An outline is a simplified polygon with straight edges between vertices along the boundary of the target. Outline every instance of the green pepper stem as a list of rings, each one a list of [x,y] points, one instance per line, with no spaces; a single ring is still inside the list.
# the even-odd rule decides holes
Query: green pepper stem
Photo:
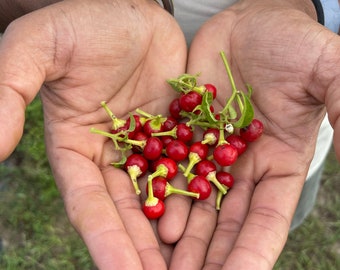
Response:
[[[151,119],[149,118],[154,118],[155,116],[142,110],[139,108],[138,108],[134,111],[137,111],[135,112],[142,116]]]
[[[152,201],[155,198],[153,193],[153,189],[152,182],[153,178],[152,177],[148,177],[147,186],[148,184],[148,195],[147,199],[148,201]]]
[[[168,131],[158,132],[151,133],[152,138],[153,137],[162,136],[170,136],[176,139],[177,137],[177,126],[174,127],[174,128]]]
[[[221,208],[221,202],[224,195],[223,194],[221,191],[218,191],[216,197],[216,210],[220,210]]]
[[[113,130],[116,130],[124,126],[126,122],[126,120],[117,118],[109,108],[104,100],[103,102],[102,100],[101,105],[104,108],[106,112],[110,117],[112,121],[112,126]]]
[[[183,174],[184,176],[188,178],[189,175],[191,171],[195,164],[196,164],[201,161],[201,160],[200,156],[196,153],[194,152],[190,152],[189,155],[189,162],[187,167],[186,168],[184,173]]]
[[[208,173],[208,175],[206,176],[207,180],[208,180],[214,184],[223,195],[225,195],[227,192],[226,188],[220,183],[216,177],[216,171],[215,171]]]
[[[105,110],[112,120],[114,120],[116,117],[113,113],[108,107],[105,101],[103,101],[100,103],[101,105]]]
[[[139,187],[137,182],[137,178],[142,174],[142,172],[139,166],[135,165],[133,165],[128,167],[127,171],[129,175],[135,190],[135,191],[138,196],[141,192],[140,188]]]
[[[188,176],[186,177],[189,184],[191,181],[195,176],[194,174],[190,172]],[[186,170],[186,169],[182,164],[178,164],[178,168],[184,173]]]
[[[219,133],[219,137],[218,141],[217,146],[222,145],[228,143],[225,138],[224,127],[224,123],[222,122],[220,122]]]
[[[191,197],[195,197],[197,199],[199,198],[200,194],[195,192],[192,192],[180,189],[174,187],[170,184],[167,182],[165,190],[165,197],[169,196],[171,194],[176,194],[183,195]]]
[[[151,174],[148,176],[148,180],[150,179],[154,179],[154,178],[159,176],[163,177],[167,178],[166,177],[168,173],[168,169],[164,164],[160,164],[159,166],[158,164],[156,171]]]
[[[102,130],[97,129],[93,127],[89,130],[93,133],[98,134],[111,138],[113,141],[118,142],[122,142],[133,145],[139,146],[142,148],[144,148],[146,141],[144,140],[140,141],[136,140],[132,140],[124,137],[121,137],[119,133],[115,134],[110,133]]]
[[[225,53],[223,51],[221,52],[220,53],[221,57],[223,62],[229,79],[232,89],[232,94],[228,100],[226,105],[223,109],[221,113],[225,115],[228,110],[229,106],[231,106],[231,104],[234,100],[237,94],[237,90],[232,74],[231,70],[226,57]]]

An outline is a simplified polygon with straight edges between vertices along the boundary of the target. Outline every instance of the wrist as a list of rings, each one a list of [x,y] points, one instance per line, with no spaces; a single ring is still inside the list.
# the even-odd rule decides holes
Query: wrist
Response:
[[[317,15],[317,19],[319,23],[323,25],[330,30],[336,33],[339,33],[340,19],[340,4],[338,0],[311,0],[315,8]]]
[[[299,10],[305,13],[309,16],[316,21],[320,20],[319,19],[316,7],[315,6],[314,2],[317,2],[318,0],[317,1],[311,0],[290,0],[287,2],[289,2]]]
[[[288,2],[296,8],[302,11],[318,22],[323,25],[327,28],[336,33],[340,32],[339,31],[340,21],[340,7],[339,0],[288,0]]]

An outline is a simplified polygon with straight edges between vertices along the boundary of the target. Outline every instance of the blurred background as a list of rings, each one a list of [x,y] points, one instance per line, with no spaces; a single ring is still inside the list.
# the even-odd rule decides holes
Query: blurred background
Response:
[[[0,268],[9,270],[44,269],[52,270],[56,269],[71,270],[75,269],[88,270],[95,269],[85,246],[68,221],[63,207],[63,203],[57,190],[45,154],[45,149],[43,137],[43,130],[42,107],[38,97],[28,108],[26,114],[25,134],[20,144],[10,158],[0,165]],[[274,269],[293,270],[305,269],[312,270],[340,270],[340,166],[336,159],[334,151],[332,148],[327,159],[320,191],[315,209],[307,219],[304,224],[290,234],[287,244]]]

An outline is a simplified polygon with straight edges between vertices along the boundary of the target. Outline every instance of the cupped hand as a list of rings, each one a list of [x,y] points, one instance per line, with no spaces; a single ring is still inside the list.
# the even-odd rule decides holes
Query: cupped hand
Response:
[[[209,20],[199,31],[194,39],[189,52],[188,73],[201,72],[200,83],[214,83],[218,89],[218,100],[222,107],[230,93],[230,85],[219,52],[224,50],[229,60],[236,84],[239,89],[247,90],[245,84],[250,84],[254,90],[252,98],[256,117],[264,123],[265,128],[264,135],[257,141],[252,143],[231,169],[235,179],[234,187],[229,191],[223,202],[215,228],[215,219],[207,220],[208,213],[214,217],[212,207],[202,210],[202,205],[194,204],[189,219],[195,221],[188,225],[182,238],[175,248],[170,269],[272,269],[286,241],[291,222],[306,176],[313,154],[319,127],[327,109],[330,122],[335,130],[335,142],[336,152],[340,155],[339,139],[340,123],[339,119],[340,111],[339,91],[340,71],[340,38],[320,25],[312,18],[291,3],[295,1],[249,1],[240,2]]]
[[[128,113],[140,108],[150,113],[165,113],[169,102],[176,95],[166,84],[166,79],[177,76],[185,71],[186,57],[186,47],[183,35],[174,19],[153,1],[81,1],[73,0],[60,2],[24,16],[13,22],[7,29],[2,38],[0,45],[0,120],[1,159],[6,158],[18,143],[22,134],[25,108],[37,94],[39,89],[43,104],[47,152],[56,182],[62,194],[70,221],[83,238],[95,262],[100,269],[166,269],[166,262],[171,253],[171,247],[159,243],[150,223],[141,212],[139,200],[126,173],[113,167],[111,163],[119,160],[119,155],[115,152],[109,139],[89,131],[91,127],[109,131],[112,121],[100,104],[104,100],[118,118],[128,118]],[[177,232],[183,230],[185,223],[184,218],[182,223],[178,225]],[[173,224],[175,231],[177,225]]]

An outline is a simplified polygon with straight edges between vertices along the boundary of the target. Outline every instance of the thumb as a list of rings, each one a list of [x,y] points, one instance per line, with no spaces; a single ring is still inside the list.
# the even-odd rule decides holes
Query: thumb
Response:
[[[2,146],[0,149],[0,159],[1,161],[7,158],[17,145],[22,135],[25,117],[25,107],[34,99],[46,78],[46,72],[53,61],[53,46],[47,47],[48,40],[53,40],[53,34],[41,29],[41,23],[35,21],[36,16],[25,16],[12,23],[6,30],[2,37],[0,37],[0,135],[0,142]]]
[[[334,146],[339,162],[340,160],[340,96],[339,88],[340,84],[340,37],[332,33],[329,33],[330,38],[324,47],[322,52],[314,69],[313,80],[309,90],[312,96],[326,105],[329,121],[334,130]]]
[[[338,71],[337,75],[331,85],[327,89],[325,101],[329,119],[329,121],[334,130],[333,143],[337,158],[340,162],[340,93],[339,89],[340,83],[340,69],[338,68],[337,69]],[[340,45],[339,48],[340,50]]]
[[[9,86],[4,84],[2,79],[2,75],[0,75],[0,140],[1,145],[0,152],[0,161],[2,161],[8,157],[12,152],[18,143],[22,135],[23,131],[25,109],[26,105],[22,97],[14,90]],[[2,73],[1,67],[0,69],[0,73]],[[1,62],[1,56],[0,59]]]

